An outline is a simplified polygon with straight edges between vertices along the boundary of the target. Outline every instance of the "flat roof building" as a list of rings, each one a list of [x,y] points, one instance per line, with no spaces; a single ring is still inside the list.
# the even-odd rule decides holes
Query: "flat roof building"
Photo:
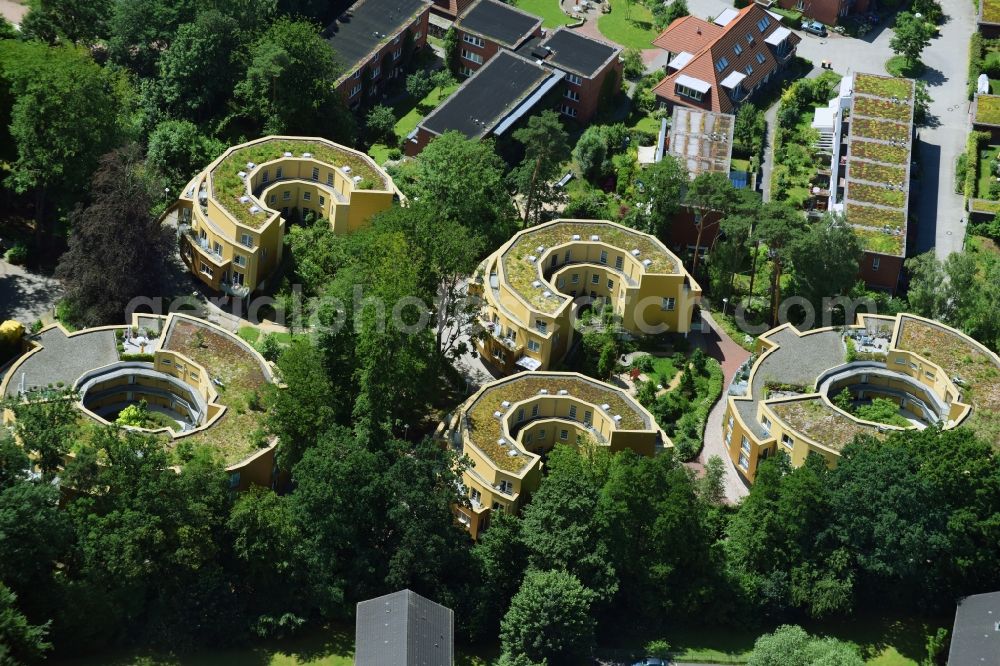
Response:
[[[685,165],[692,179],[699,174],[713,172],[728,175],[730,171],[735,117],[729,114],[717,113],[680,106],[675,106],[669,133],[669,153],[673,155]]]
[[[451,666],[454,662],[454,615],[452,610],[434,602],[408,589],[404,589],[390,594],[358,603],[356,610],[356,627],[355,666]]]

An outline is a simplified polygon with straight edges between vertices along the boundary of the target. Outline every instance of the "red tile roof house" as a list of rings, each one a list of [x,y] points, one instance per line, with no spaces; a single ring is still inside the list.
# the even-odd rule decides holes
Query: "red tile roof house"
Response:
[[[782,8],[787,10],[800,11],[807,17],[831,26],[837,24],[839,19],[849,15],[869,12],[870,0],[778,0],[777,4]]]
[[[791,60],[801,38],[780,23],[779,19],[754,3],[740,10],[726,9],[712,22],[692,16],[685,16],[674,21],[653,41],[654,45],[669,52],[672,56],[667,66],[667,76],[653,89],[661,105],[670,108],[677,105],[735,114],[736,109],[782,70]]]

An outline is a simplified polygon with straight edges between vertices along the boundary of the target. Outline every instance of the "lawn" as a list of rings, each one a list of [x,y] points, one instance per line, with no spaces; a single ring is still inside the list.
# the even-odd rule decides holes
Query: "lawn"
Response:
[[[976,122],[979,123],[993,125],[1000,125],[1000,96],[986,95],[981,95],[977,98],[976,105]]]
[[[252,345],[256,345],[262,335],[260,329],[250,326],[243,326],[238,331],[239,337]],[[289,332],[275,332],[273,334],[281,345],[289,345],[292,339],[292,334]]]
[[[563,12],[559,6],[558,0],[517,0],[514,4],[519,8],[527,12],[535,15],[543,19],[543,27],[550,28],[554,28],[572,23],[573,19]]]
[[[354,666],[354,626],[337,625],[314,630],[296,638],[280,641],[269,641],[239,648],[221,649],[208,649],[181,656],[145,652],[123,651],[81,659],[63,660],[49,660],[56,666],[243,666],[249,664],[256,666]],[[460,648],[456,649],[456,666],[486,666],[496,655],[496,649],[491,646],[474,655]]]
[[[652,40],[659,34],[653,23],[652,15],[649,9],[638,3],[627,4],[622,0],[612,0],[612,12],[601,16],[598,20],[598,29],[604,37],[626,48],[648,49],[652,47]]]
[[[454,92],[460,84],[456,82],[443,88],[436,88],[414,105],[412,98],[407,97],[402,101],[393,106],[393,113],[398,119],[394,128],[395,135],[400,141],[416,128],[420,121]],[[382,164],[389,159],[389,150],[393,147],[382,143],[376,143],[369,148],[368,153],[378,164]]]
[[[630,129],[658,135],[660,128],[661,120],[651,115],[640,115],[630,127]]]
[[[994,181],[995,177],[992,172],[992,163],[997,159],[1000,152],[1000,146],[995,145],[991,145],[979,150],[979,156],[978,179],[976,191],[976,197],[981,198],[989,198],[991,185]]]

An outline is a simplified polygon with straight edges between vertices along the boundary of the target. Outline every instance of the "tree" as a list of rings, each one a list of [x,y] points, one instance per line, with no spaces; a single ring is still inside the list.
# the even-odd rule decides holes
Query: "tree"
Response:
[[[523,221],[526,227],[530,217],[534,214],[535,222],[539,222],[543,206],[546,202],[540,195],[540,184],[554,179],[561,165],[569,156],[568,137],[556,112],[551,110],[545,110],[541,114],[533,115],[529,118],[527,124],[513,133],[513,138],[524,146],[525,154],[523,161],[515,173],[519,174],[516,178],[519,191],[526,197]]]
[[[112,9],[112,0],[30,0],[28,12],[21,24],[21,31],[25,36],[54,44],[61,39],[73,43],[79,42],[88,46],[107,35],[106,19]]]
[[[49,216],[48,206],[51,193],[61,205],[71,203],[79,192],[84,191],[99,158],[113,143],[117,129],[116,119],[119,103],[111,74],[96,65],[85,50],[67,46],[49,47],[40,42],[0,41],[0,87],[7,87],[14,101],[11,108],[9,131],[18,152],[6,178],[6,184],[19,193],[34,192],[36,235],[40,241]]]
[[[684,200],[686,206],[695,211],[695,224],[698,231],[696,239],[694,256],[692,264],[692,272],[696,271],[700,255],[701,241],[705,227],[718,224],[719,217],[723,216],[734,202],[736,198],[736,189],[729,179],[728,175],[716,172],[703,172],[694,178],[687,189]]]
[[[444,62],[446,67],[452,74],[457,75],[459,71],[460,64],[459,57],[459,41],[457,32],[454,27],[450,27],[444,37]]]
[[[889,44],[891,50],[898,55],[903,56],[910,67],[919,63],[920,55],[929,43],[934,34],[933,28],[925,21],[923,17],[919,18],[912,13],[904,11],[897,14],[893,35]]]
[[[112,61],[131,70],[141,77],[150,78],[155,77],[158,59],[171,42],[180,24],[193,21],[196,11],[196,4],[190,0],[171,2],[164,0],[131,0],[127,2],[114,2],[108,21],[108,54]]]
[[[409,195],[436,207],[439,215],[467,226],[473,232],[484,236],[488,247],[498,246],[509,238],[514,229],[512,223],[515,213],[504,183],[504,163],[496,153],[492,141],[469,140],[459,132],[446,132],[429,143],[420,156],[397,180]]]
[[[944,314],[947,304],[946,278],[943,266],[932,250],[920,255],[915,256],[905,260],[904,264],[910,275],[910,280],[908,292],[908,302],[913,313],[933,319],[940,319]]]
[[[607,168],[606,161],[608,150],[606,140],[599,126],[590,126],[582,134],[572,152],[572,156],[579,166],[583,176],[592,182],[602,176]]]
[[[39,468],[47,478],[51,478],[63,464],[64,458],[71,448],[77,431],[76,423],[78,414],[73,406],[73,396],[66,391],[52,396],[30,396],[25,401],[18,398],[9,400],[7,407],[13,411],[15,418],[14,433],[25,449],[31,454]]]
[[[30,462],[28,457],[24,450],[8,432],[0,433],[0,492],[14,485],[27,476]]]
[[[396,119],[391,107],[383,105],[375,105],[369,112],[366,118],[366,128],[368,132],[369,138],[373,143],[376,142],[393,143],[395,138],[395,129]]]
[[[812,666],[820,664],[827,666],[862,666],[864,661],[852,645],[830,638],[815,638],[806,633],[802,628],[794,625],[784,625],[774,631],[758,638],[747,662],[747,666]]]
[[[47,640],[49,625],[33,625],[16,607],[17,596],[4,584],[0,582],[0,663],[15,665],[22,663],[40,661],[52,646]]]
[[[933,100],[929,93],[926,81],[916,79],[914,83],[914,122],[919,125],[926,124],[930,116],[930,105]]]
[[[495,637],[498,632],[500,619],[506,614],[511,600],[517,592],[527,567],[527,554],[521,538],[521,528],[519,519],[505,511],[496,511],[491,514],[489,529],[482,533],[471,552],[481,581],[479,588],[476,629],[474,636]]]
[[[169,186],[170,191],[178,194],[191,178],[224,151],[225,146],[219,141],[202,133],[197,126],[187,120],[167,120],[158,124],[149,137],[146,165]]]
[[[733,149],[759,158],[763,150],[763,144],[766,134],[766,121],[764,112],[751,103],[745,103],[739,107],[734,123]]]
[[[193,22],[184,24],[179,27],[169,47],[159,58],[159,86],[166,107],[183,116],[199,120],[212,116],[224,107],[241,70],[234,61],[234,53],[238,45],[239,27],[236,20],[212,8],[199,13]]]
[[[689,11],[686,0],[672,0],[669,4],[662,2],[656,2],[652,9],[655,25],[658,30],[664,29],[677,19],[688,15]]]
[[[629,48],[625,50],[622,57],[623,67],[623,74],[628,79],[635,80],[641,77],[644,72],[644,66],[640,49]]]
[[[429,72],[424,69],[419,69],[406,77],[406,91],[413,99],[418,101],[422,100],[434,89],[435,85]]]
[[[645,170],[642,175],[646,189],[650,194],[650,211],[647,231],[661,238],[665,237],[674,214],[678,209],[689,181],[688,173],[683,164],[672,155],[664,155],[663,159]]]
[[[269,431],[278,437],[277,462],[282,469],[291,470],[310,446],[337,423],[347,419],[352,394],[348,386],[332,383],[326,370],[326,362],[320,350],[307,340],[295,338],[278,359],[277,368],[286,385],[285,389],[267,387],[266,398]]]
[[[594,621],[590,613],[593,593],[584,587],[576,577],[563,571],[529,571],[517,593],[512,599],[510,609],[501,622],[501,644],[504,658],[513,664],[526,663],[517,659],[526,659],[531,663],[545,663],[554,666],[565,666],[582,663],[589,658],[594,645]]]
[[[124,321],[129,302],[136,297],[159,295],[170,245],[166,231],[151,213],[151,196],[141,172],[141,158],[138,148],[133,145],[112,152],[103,157],[92,181],[92,203],[84,208],[78,208],[71,216],[72,230],[67,251],[60,259],[56,273],[65,283],[65,298],[74,321],[87,327]]]
[[[271,25],[252,47],[253,57],[242,80],[235,86],[234,93],[238,113],[256,123],[263,133],[325,136],[344,143],[351,143],[353,123],[334,84],[341,71],[335,52],[313,23],[282,18]]]
[[[853,229],[843,219],[828,215],[821,221],[812,223],[795,241],[789,249],[792,268],[793,292],[807,299],[817,308],[821,305],[821,298],[846,294],[856,283],[859,263],[864,250]]]
[[[762,215],[755,233],[763,244],[767,246],[769,258],[772,266],[770,283],[771,301],[771,324],[777,326],[779,308],[781,301],[781,278],[783,270],[792,260],[792,250],[807,227],[806,220],[801,212],[787,204],[768,201],[762,208]]]

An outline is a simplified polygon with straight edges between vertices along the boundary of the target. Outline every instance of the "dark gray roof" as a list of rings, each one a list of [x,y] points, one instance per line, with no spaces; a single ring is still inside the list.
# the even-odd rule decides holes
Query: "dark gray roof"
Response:
[[[542,19],[522,11],[512,6],[496,0],[480,0],[469,7],[458,19],[455,24],[458,29],[473,33],[500,44],[513,48],[530,36],[542,24]]]
[[[510,114],[553,74],[547,69],[508,51],[502,50],[474,74],[447,100],[424,119],[420,126],[435,134],[442,134],[447,131],[454,130],[461,132],[470,139],[479,138],[489,133],[505,118]]]
[[[344,74],[350,74],[388,39],[400,32],[406,26],[423,10],[430,7],[432,3],[428,0],[360,0],[323,31],[328,41],[336,52],[340,62],[348,71]]]
[[[565,28],[559,28],[542,45],[551,50],[552,54],[547,60],[550,64],[588,78],[593,77],[609,59],[618,54],[621,49]]]
[[[59,327],[52,327],[40,333],[37,341],[42,347],[23,362],[16,370],[7,387],[7,398],[17,395],[23,379],[25,389],[41,388],[61,382],[69,388],[86,372],[118,361],[117,341],[113,330],[99,330],[67,336]]]
[[[453,666],[453,611],[406,589],[357,604],[355,666]]]
[[[956,611],[948,662],[949,666],[994,666],[1000,662],[1000,592],[992,592],[965,597],[959,603]]]

